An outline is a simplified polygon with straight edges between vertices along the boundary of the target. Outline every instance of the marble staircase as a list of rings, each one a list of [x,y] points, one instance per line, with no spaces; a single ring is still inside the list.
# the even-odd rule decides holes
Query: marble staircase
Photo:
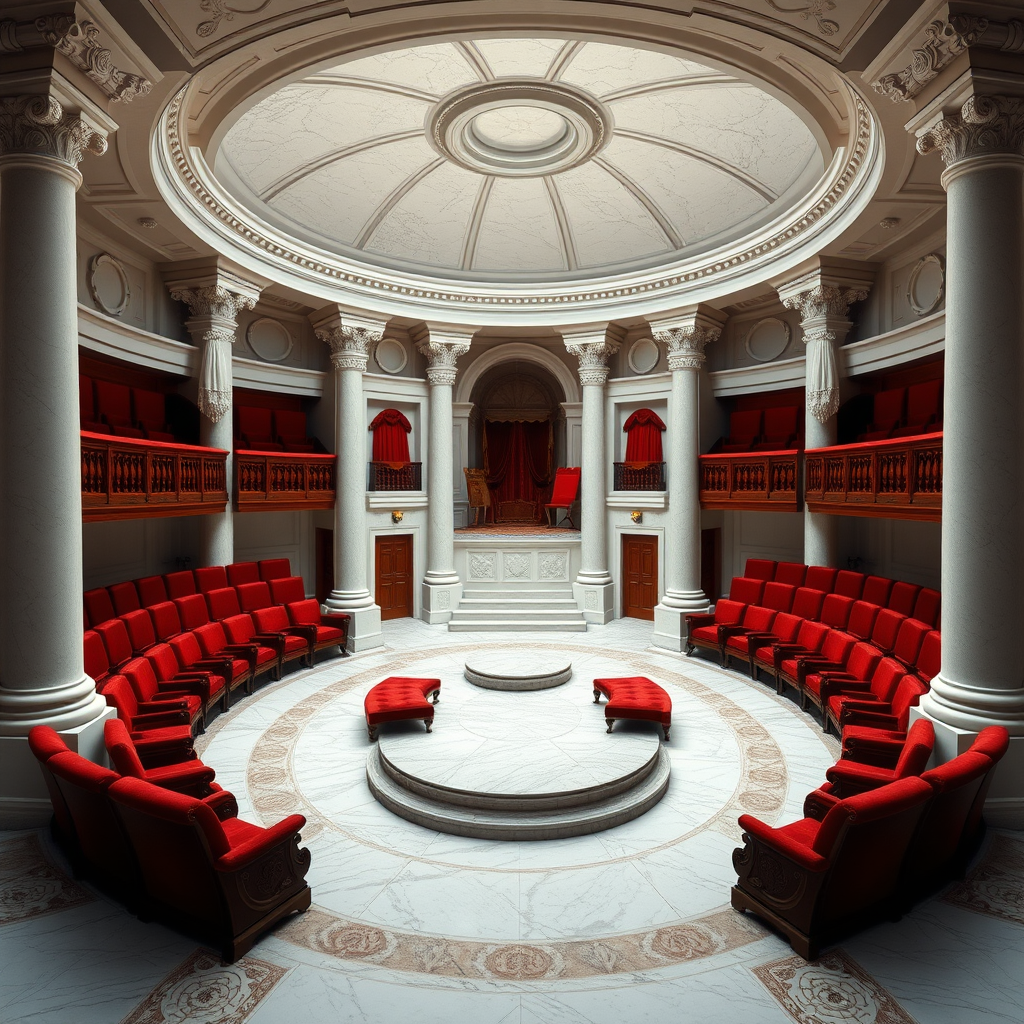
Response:
[[[447,628],[454,632],[509,631],[585,632],[587,627],[570,587],[534,589],[510,585],[503,588],[466,587],[459,605],[453,612]]]

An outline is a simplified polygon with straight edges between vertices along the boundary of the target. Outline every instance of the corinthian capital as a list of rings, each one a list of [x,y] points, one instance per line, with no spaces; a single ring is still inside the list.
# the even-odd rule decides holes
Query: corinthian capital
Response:
[[[341,310],[335,305],[310,316],[316,337],[325,343],[330,349],[332,364],[338,370],[356,370],[361,373],[365,371],[371,346],[380,341],[385,331],[386,321]]]
[[[619,350],[621,344],[619,340],[608,336],[607,326],[578,332],[564,332],[563,339],[566,350],[577,358],[579,363],[579,378],[582,385],[598,385],[602,386],[606,383],[610,370],[607,364],[608,358]]]
[[[707,306],[699,306],[684,313],[651,323],[653,340],[666,347],[669,370],[700,370],[705,363],[705,346],[719,338],[727,317],[719,311]]]
[[[867,287],[845,287],[822,283],[811,286],[805,290],[783,295],[782,300],[785,307],[799,312],[804,325],[805,341],[807,340],[808,324],[816,321],[830,319],[845,320],[851,304],[866,299],[868,292]]]
[[[208,318],[230,322],[232,341],[238,312],[254,308],[257,296],[250,293],[239,293],[221,285],[173,288],[170,293],[173,300],[184,302],[188,307],[193,318]]]
[[[418,342],[416,347],[426,358],[428,363],[427,378],[430,385],[454,385],[457,375],[457,359],[470,350],[472,336],[474,332],[471,328],[465,331],[428,327],[429,335]]]
[[[107,148],[106,136],[79,114],[67,112],[57,100],[47,95],[38,94],[0,97],[0,155],[25,154],[48,156],[76,170],[86,152],[101,155]]]
[[[937,149],[947,169],[969,158],[994,154],[1024,156],[1024,99],[1017,97],[977,95],[970,98],[962,107],[960,113],[944,118],[922,133],[917,142],[917,150],[924,155]]]

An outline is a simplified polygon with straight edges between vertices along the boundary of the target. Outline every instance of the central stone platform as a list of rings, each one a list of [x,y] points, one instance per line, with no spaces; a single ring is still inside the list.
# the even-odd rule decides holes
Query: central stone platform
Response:
[[[489,652],[485,651],[475,655],[465,663],[464,675],[467,680],[477,686],[489,689],[509,691],[528,691],[552,688],[566,683],[572,676],[571,660],[545,652]]]
[[[597,832],[636,818],[659,801],[669,785],[669,759],[655,730],[635,723],[610,736],[605,731],[602,710],[592,703],[589,687],[581,683],[553,692],[544,690],[522,693],[476,690],[461,679],[445,680],[432,734],[397,723],[381,734],[367,761],[367,781],[376,799],[398,815],[437,831],[479,838],[530,840],[561,838]],[[527,653],[511,655],[525,663]]]

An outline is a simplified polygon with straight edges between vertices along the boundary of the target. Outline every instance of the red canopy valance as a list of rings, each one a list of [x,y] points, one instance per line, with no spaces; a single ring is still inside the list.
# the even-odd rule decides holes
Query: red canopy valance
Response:
[[[405,463],[410,462],[408,439],[408,435],[412,428],[406,416],[396,409],[385,409],[374,418],[369,427],[373,432],[372,462]]]
[[[624,461],[628,463],[637,462],[663,462],[663,454],[661,433],[666,429],[665,424],[652,409],[640,409],[633,412],[626,420],[623,429],[627,434],[627,443]]]

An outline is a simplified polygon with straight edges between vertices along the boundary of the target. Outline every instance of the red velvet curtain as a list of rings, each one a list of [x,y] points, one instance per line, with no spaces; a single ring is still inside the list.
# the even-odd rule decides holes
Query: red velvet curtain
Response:
[[[386,409],[376,416],[369,427],[373,432],[372,461],[387,463],[410,463],[408,435],[411,430],[411,425],[407,418],[397,409]]]
[[[628,463],[639,462],[663,462],[662,434],[666,428],[662,420],[651,409],[640,409],[631,414],[626,421],[623,428],[627,435],[626,453],[624,461]]]
[[[494,502],[517,500],[534,501],[537,505],[539,519],[551,483],[553,434],[551,421],[500,421],[486,420],[484,424],[484,469]]]

